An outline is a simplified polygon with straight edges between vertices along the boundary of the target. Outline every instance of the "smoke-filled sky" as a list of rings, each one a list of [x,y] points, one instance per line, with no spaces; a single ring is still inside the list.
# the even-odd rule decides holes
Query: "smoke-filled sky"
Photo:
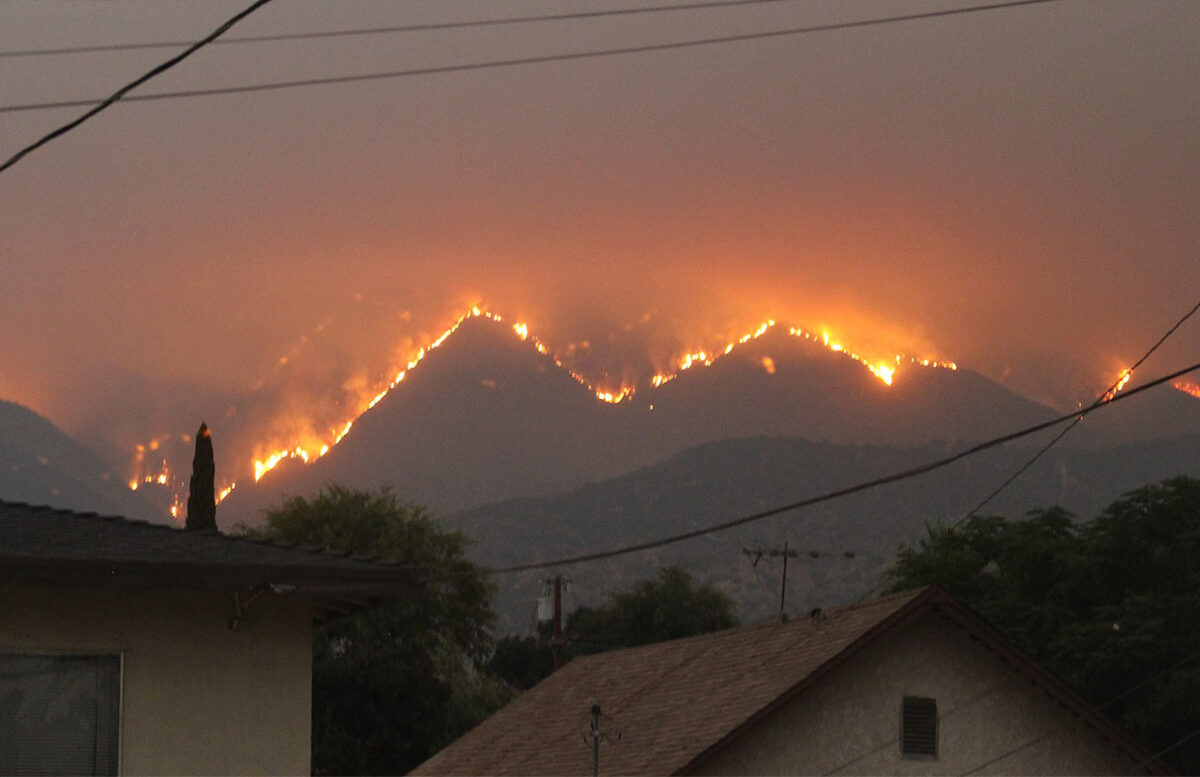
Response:
[[[119,104],[0,174],[0,396],[41,411],[69,431],[112,446],[172,430],[257,412],[261,417],[370,390],[472,303],[519,320],[597,383],[615,382],[771,317],[834,335],[865,354],[907,353],[955,360],[1038,400],[1069,406],[1100,390],[1197,301],[1200,277],[1200,3],[1067,1],[872,27],[635,54],[232,95]],[[405,70],[771,31],[970,5],[963,1],[778,1],[719,8],[473,28],[210,46],[134,94]],[[202,38],[249,0],[83,0],[68,3],[10,0],[0,5],[0,51]],[[276,0],[235,27],[226,38],[638,7],[632,2],[503,0]],[[0,106],[105,96],[179,49],[0,58]],[[5,158],[84,109],[0,112],[0,157]],[[1185,365],[1200,356],[1200,322],[1191,322],[1147,366],[1147,376]]]

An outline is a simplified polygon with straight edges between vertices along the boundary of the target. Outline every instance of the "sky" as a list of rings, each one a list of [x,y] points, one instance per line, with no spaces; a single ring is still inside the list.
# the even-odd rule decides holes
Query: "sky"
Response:
[[[649,376],[689,350],[715,345],[770,318],[825,332],[872,358],[898,352],[955,361],[1030,397],[1066,409],[1097,394],[1197,302],[1200,276],[1200,5],[1192,2],[1059,2],[878,26],[625,55],[260,92],[118,104],[0,174],[0,397],[31,407],[75,435],[110,453],[209,421],[215,435],[286,429],[294,416],[367,396],[472,304],[521,322],[572,366],[601,387]],[[134,95],[382,72],[703,39],[974,5],[962,0],[825,2],[777,0],[729,7],[471,28],[208,46]],[[0,52],[82,45],[199,40],[249,1],[83,0],[56,3],[10,0],[0,5]],[[81,113],[82,107],[3,112],[3,107],[106,96],[180,49],[0,57],[0,157],[4,158]],[[226,38],[637,7],[631,2],[500,0],[275,0],[236,26]],[[1200,353],[1200,320],[1181,329],[1146,367],[1147,378],[1192,363]]]

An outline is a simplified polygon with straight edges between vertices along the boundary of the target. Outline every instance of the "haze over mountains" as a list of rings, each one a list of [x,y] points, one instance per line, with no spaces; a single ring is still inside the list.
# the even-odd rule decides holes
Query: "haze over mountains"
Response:
[[[222,528],[258,521],[260,509],[336,482],[369,489],[387,485],[404,499],[423,504],[477,540],[474,555],[484,564],[502,566],[608,548],[688,530],[807,497],[945,456],[975,442],[1050,419],[1060,413],[1024,398],[970,370],[900,364],[889,387],[853,358],[776,327],[704,367],[693,367],[658,387],[642,387],[632,398],[610,405],[505,324],[479,316],[468,320],[371,410],[359,418],[339,445],[313,464],[283,463],[256,484],[242,483],[217,509]],[[723,585],[750,615],[778,605],[767,567],[751,568],[740,549],[761,543],[855,553],[855,558],[818,556],[788,572],[798,603],[842,600],[869,590],[901,541],[913,538],[926,521],[955,521],[1012,473],[1048,433],[911,481],[657,551],[564,570],[577,581],[576,597],[586,601],[674,560]],[[1200,400],[1164,386],[1095,413],[988,509],[1016,516],[1030,509],[1060,504],[1088,518],[1126,489],[1177,474],[1200,474]],[[0,498],[167,521],[134,492],[95,456],[29,410],[2,402],[0,413]],[[503,582],[501,603],[507,628],[519,628],[544,573],[529,573]]]

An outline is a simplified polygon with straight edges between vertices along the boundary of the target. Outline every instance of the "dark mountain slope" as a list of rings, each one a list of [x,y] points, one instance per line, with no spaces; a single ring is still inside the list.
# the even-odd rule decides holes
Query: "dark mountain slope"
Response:
[[[609,549],[687,531],[786,504],[941,458],[961,448],[940,443],[907,448],[819,443],[799,439],[761,437],[714,442],[689,450],[660,464],[549,499],[522,499],[487,505],[452,516],[445,521],[476,539],[475,559],[489,566],[499,567]],[[839,552],[853,550],[855,558],[802,556],[789,571],[789,588],[797,609],[851,599],[871,589],[899,543],[916,538],[927,521],[951,523],[964,515],[1029,458],[1030,449],[1002,447],[923,476],[664,548],[562,569],[575,583],[573,605],[592,600],[653,572],[660,565],[678,561],[731,593],[749,618],[765,615],[778,605],[778,569],[752,569],[741,549],[761,545]],[[1057,448],[1037,463],[984,512],[1018,517],[1031,510],[1060,504],[1082,517],[1092,517],[1124,491],[1182,473],[1200,477],[1200,435],[1165,442],[1139,443],[1104,451]],[[499,577],[501,607],[509,628],[522,629],[546,571]],[[763,589],[758,577],[771,578]]]
[[[679,378],[637,399],[654,405],[653,428],[664,437],[689,445],[729,437],[763,434],[782,434],[849,443],[911,444],[930,440],[980,439],[1049,419],[1054,412],[1020,397],[972,371],[904,365],[899,368],[890,387],[874,376],[865,366],[844,354],[831,352],[822,345],[789,335],[778,327],[757,340],[744,344],[708,367],[687,371]]]
[[[131,518],[163,522],[167,520],[125,485],[122,478],[112,471],[90,450],[73,440],[42,416],[18,404],[0,400],[0,499],[75,510],[124,515]]]
[[[547,494],[594,477],[607,477],[621,471],[622,461],[611,452],[620,436],[612,419],[620,409],[601,402],[549,358],[515,337],[509,328],[483,319],[468,320],[380,403],[357,420],[347,437],[324,457],[308,466],[294,464],[270,473],[253,488],[240,489],[221,506],[224,513],[247,521],[246,510],[276,503],[286,495],[308,494],[333,481],[371,489],[387,484],[404,497],[442,509],[524,494]]]
[[[1125,399],[1100,412],[1092,414],[1071,433],[1071,443],[1079,446],[1106,447],[1124,442],[1153,440],[1200,434],[1200,399],[1168,386],[1162,386]],[[1130,389],[1137,385],[1136,381],[1130,384]]]

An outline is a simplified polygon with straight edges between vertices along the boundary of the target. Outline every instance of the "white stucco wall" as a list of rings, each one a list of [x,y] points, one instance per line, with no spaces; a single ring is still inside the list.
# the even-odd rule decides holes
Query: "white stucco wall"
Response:
[[[228,627],[234,612],[234,595],[199,592],[56,588],[34,589],[0,587],[0,650],[120,653],[123,657],[120,771],[124,774],[308,774],[310,766],[311,692],[311,604],[300,597],[264,594],[248,607],[236,633]]]
[[[703,765],[702,774],[965,774],[1002,754],[1029,744],[973,774],[1127,774],[1131,765],[1093,730],[952,623],[930,612],[857,655]],[[934,697],[939,715],[939,756],[935,759],[903,758],[899,743],[901,705],[903,696]]]

